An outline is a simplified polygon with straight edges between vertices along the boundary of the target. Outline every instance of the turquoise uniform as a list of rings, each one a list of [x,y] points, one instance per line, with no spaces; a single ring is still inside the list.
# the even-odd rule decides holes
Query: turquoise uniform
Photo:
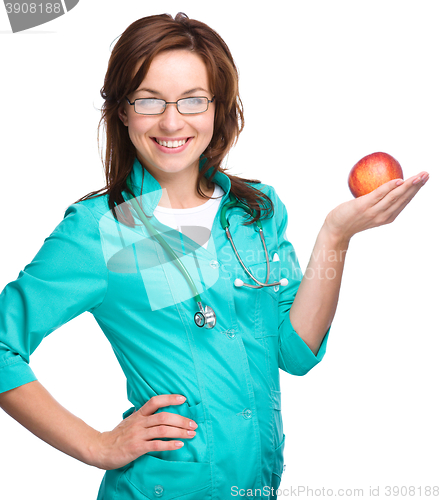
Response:
[[[98,495],[99,500],[183,499],[188,500],[222,500],[244,496],[246,489],[260,489],[264,498],[278,487],[282,478],[285,440],[282,422],[279,368],[293,375],[304,375],[322,359],[325,353],[329,329],[316,356],[291,326],[289,312],[303,275],[293,247],[286,237],[287,211],[273,187],[263,184],[253,185],[271,197],[275,207],[275,217],[261,220],[270,259],[270,283],[286,277],[289,285],[256,289],[234,286],[236,277],[254,285],[239,263],[220,223],[220,209],[227,202],[231,184],[227,176],[219,171],[212,180],[225,191],[205,249],[187,236],[162,224],[153,216],[151,222],[178,254],[192,277],[205,305],[212,306],[218,321],[213,329],[198,328],[193,320],[197,307],[188,282],[131,209],[136,225],[133,229],[115,220],[104,196],[86,200],[68,207],[62,220],[45,242],[35,257],[0,294],[0,393],[36,380],[29,364],[30,355],[48,334],[85,311],[93,315],[109,341],[127,378],[128,399],[133,405],[122,417],[127,417],[157,394],[183,394],[187,401],[157,410],[176,413],[195,420],[198,426],[195,438],[185,439],[181,449],[147,453],[123,467],[105,472]],[[267,264],[256,225],[241,225],[250,218],[242,209],[233,207],[227,214],[234,242],[244,262],[259,281],[265,282]],[[133,189],[147,216],[151,216],[162,195],[160,184],[135,159],[131,175]]]

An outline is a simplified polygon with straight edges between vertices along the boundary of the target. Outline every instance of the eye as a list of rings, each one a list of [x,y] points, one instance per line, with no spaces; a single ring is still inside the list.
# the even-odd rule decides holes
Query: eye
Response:
[[[165,102],[164,100],[153,98],[143,98],[135,100],[135,112],[143,114],[154,114],[162,112]]]
[[[195,97],[191,97],[186,99],[185,100],[185,104],[189,105],[190,106],[199,106],[203,104],[205,104],[206,100],[205,98]]]
[[[137,102],[140,106],[147,109],[150,108],[155,108],[163,105],[163,101],[161,100],[156,99],[152,98],[144,98],[142,99],[138,99]]]
[[[208,104],[208,98],[204,97],[191,97],[187,98],[184,98],[178,101],[179,111],[184,114],[193,114],[203,112],[207,110]]]

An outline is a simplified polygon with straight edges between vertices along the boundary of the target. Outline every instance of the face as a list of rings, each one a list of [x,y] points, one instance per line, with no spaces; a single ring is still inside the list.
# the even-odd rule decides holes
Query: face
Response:
[[[137,151],[137,157],[141,164],[158,180],[170,180],[170,175],[183,175],[198,172],[199,157],[207,147],[213,137],[215,103],[209,103],[207,112],[191,115],[180,115],[175,104],[168,104],[164,113],[160,115],[143,115],[135,113],[134,107],[125,101],[125,106],[119,110],[119,117],[128,129],[129,136]],[[210,91],[206,66],[199,56],[187,50],[175,50],[158,54],[153,60],[145,78],[136,91],[127,97],[132,102],[138,98],[157,98],[172,102],[185,97],[204,96],[211,100],[213,96]],[[179,147],[174,144],[169,144],[168,141],[178,141]]]

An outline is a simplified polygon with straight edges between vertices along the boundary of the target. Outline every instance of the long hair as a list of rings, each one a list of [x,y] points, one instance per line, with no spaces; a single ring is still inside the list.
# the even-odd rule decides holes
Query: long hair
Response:
[[[197,183],[197,191],[200,196],[208,198],[201,189],[201,183],[207,171],[213,166],[213,171],[208,180],[211,185],[215,172],[219,171],[230,177],[232,194],[255,212],[255,216],[244,224],[251,224],[259,218],[272,217],[274,209],[271,199],[261,191],[250,185],[261,182],[254,179],[244,179],[227,173],[221,164],[230,149],[236,142],[244,126],[243,106],[238,92],[238,72],[229,49],[221,37],[212,29],[204,23],[188,18],[184,13],[178,13],[175,18],[168,14],[156,15],[141,18],[130,25],[119,38],[111,53],[103,86],[100,93],[105,102],[101,109],[101,118],[98,125],[98,148],[101,123],[104,122],[106,139],[105,158],[101,156],[105,172],[106,186],[79,199],[75,203],[90,198],[108,194],[108,204],[115,217],[133,227],[134,221],[129,209],[124,210],[124,216],[116,216],[115,207],[124,203],[123,190],[135,194],[127,187],[126,182],[136,157],[136,150],[130,139],[127,128],[118,117],[118,110],[123,104],[125,96],[135,91],[144,79],[154,57],[160,53],[176,49],[185,49],[193,52],[202,58],[206,66],[211,90],[216,97],[213,137],[202,155],[204,163],[198,174]],[[143,61],[135,75],[136,66]]]

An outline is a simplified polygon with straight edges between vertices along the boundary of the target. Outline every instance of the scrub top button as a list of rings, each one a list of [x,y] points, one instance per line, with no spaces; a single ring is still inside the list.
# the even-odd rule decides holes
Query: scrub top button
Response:
[[[228,330],[225,332],[228,337],[228,338],[233,339],[235,338],[236,334],[234,330]]]
[[[245,409],[243,413],[244,418],[249,419],[250,419],[252,415],[252,411],[249,409]]]
[[[217,269],[219,266],[219,265],[218,261],[214,260],[213,259],[210,263],[210,265],[213,269]]]
[[[163,489],[162,485],[155,485],[154,490],[154,494],[158,497],[162,496],[163,494]]]

